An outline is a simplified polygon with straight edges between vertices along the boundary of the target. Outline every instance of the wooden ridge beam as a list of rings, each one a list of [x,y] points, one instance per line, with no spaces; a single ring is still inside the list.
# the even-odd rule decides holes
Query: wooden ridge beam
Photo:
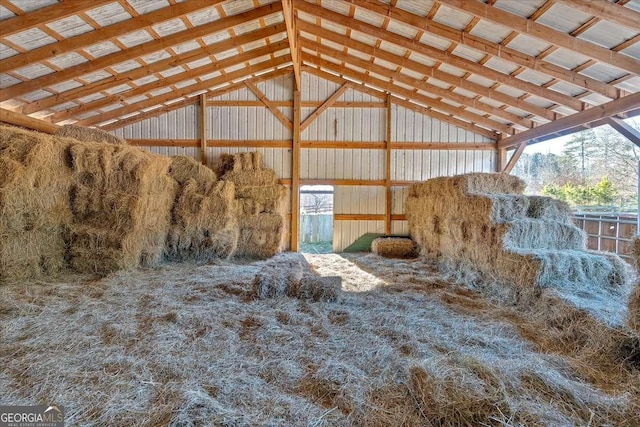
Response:
[[[613,86],[545,61],[495,42],[490,41],[464,31],[453,28],[446,25],[392,6],[374,1],[356,0],[346,0],[360,8],[377,14],[381,16],[389,17],[418,30],[429,32],[453,42],[485,52],[490,55],[551,76],[576,85],[588,90],[597,92],[612,99],[619,97],[619,90]]]
[[[600,19],[622,25],[637,32],[640,27],[640,13],[632,9],[616,3],[612,3],[608,1],[596,0],[558,0],[562,3],[573,8],[579,9]]]
[[[438,0],[438,2],[446,6],[491,22],[496,24],[507,25],[515,31],[580,54],[590,58],[622,69],[636,75],[640,74],[640,61],[626,55],[621,54],[587,41],[573,37],[568,34],[558,31],[534,21],[485,4],[476,0]]]
[[[296,3],[296,9],[330,21],[340,25],[403,48],[429,57],[435,60],[455,66],[488,79],[523,91],[571,108],[577,111],[583,110],[583,103],[579,100],[543,87],[491,69],[480,64],[424,44],[416,40],[410,39],[372,25],[306,2]]]
[[[167,87],[214,72],[243,63],[254,58],[270,54],[286,48],[286,41],[271,44],[252,50],[246,51],[242,54],[229,57],[200,67],[194,68],[188,70],[171,76],[138,86],[129,90],[121,92],[56,113],[51,116],[52,121],[57,122],[66,120],[83,114],[87,112],[96,110],[121,101],[141,95],[145,95],[149,96],[150,92]]]
[[[83,126],[89,126],[108,121],[134,112],[141,111],[147,108],[152,107],[177,98],[188,96],[213,87],[227,83],[230,80],[245,78],[254,73],[276,67],[284,64],[290,61],[290,56],[286,55],[251,65],[215,78],[187,86],[176,91],[174,91],[146,100],[137,102],[99,115],[91,118],[79,121],[77,124]]]
[[[512,148],[517,147],[522,141],[529,141],[589,123],[608,117],[614,116],[637,108],[640,104],[640,92],[638,92],[618,99],[557,120],[518,134],[502,139],[497,145],[498,148]]]
[[[152,74],[160,72],[183,64],[192,62],[235,47],[257,41],[284,31],[284,26],[279,24],[245,34],[200,48],[170,57],[127,72],[122,73],[60,93],[31,103],[23,107],[23,113],[28,114],[50,108],[57,105],[80,98],[118,86],[124,83],[129,83]]]
[[[0,68],[5,72],[13,70],[85,47],[145,28],[155,24],[182,16],[211,6],[224,0],[196,0],[172,5],[155,11],[128,19],[119,22],[93,31],[68,38],[52,44],[46,45],[0,61]]]
[[[301,133],[305,129],[316,119],[325,111],[333,106],[339,97],[347,90],[351,88],[352,84],[351,82],[345,82],[341,87],[336,90],[333,94],[302,122],[300,126]]]
[[[293,129],[294,125],[291,120],[284,115],[277,107],[273,105],[263,92],[256,86],[252,82],[246,81],[245,85],[271,112],[284,126],[290,129]]]
[[[46,24],[54,21],[59,20],[90,9],[97,8],[105,4],[114,2],[114,0],[64,0],[56,4],[28,12],[22,15],[3,20],[0,26],[0,39],[13,34],[27,30],[38,25]]]
[[[153,117],[169,112],[187,105],[194,105],[197,101],[197,97],[192,97],[146,112],[141,113],[134,116],[111,123],[100,127],[105,130],[111,130],[116,129]],[[244,82],[238,82],[226,86],[222,88],[206,91],[207,97],[219,96],[239,89],[244,87]],[[266,80],[292,72],[289,67],[285,67],[250,78],[254,82]]]
[[[444,115],[446,113],[456,117],[464,118],[470,122],[479,124],[502,133],[513,135],[515,132],[512,128],[490,119],[467,111],[461,107],[456,107],[442,102],[397,85],[390,81],[385,81],[333,63],[307,54],[303,52],[303,59],[307,62],[315,63],[323,68],[329,69],[349,76],[363,83],[372,85],[380,89],[405,98],[412,99],[428,107],[437,109]],[[332,50],[334,54],[327,54],[336,58],[360,67],[364,65],[360,61]],[[369,64],[368,69],[378,74],[384,75],[382,71],[376,65],[363,61]],[[395,74],[395,80],[408,84],[404,77]],[[389,75],[389,78],[394,78]],[[324,51],[324,49],[318,49]]]
[[[510,96],[498,91],[439,70],[412,60],[403,56],[399,56],[333,32],[318,26],[301,21],[299,25],[300,30],[314,35],[323,39],[337,43],[349,48],[392,63],[404,68],[420,73],[428,77],[432,77],[452,85],[475,93],[484,97],[498,101],[508,105],[531,113],[549,120],[553,120],[557,117],[553,111],[526,102],[526,101]],[[477,101],[472,100],[474,104]]]
[[[0,107],[0,122],[5,123],[38,131],[50,134],[54,134],[57,130],[59,126],[54,124],[3,108]]]
[[[512,128],[490,118],[485,117],[466,111],[466,107],[470,107],[519,125],[526,129],[533,128],[533,121],[521,118],[514,114],[475,100],[474,98],[470,98],[406,75],[348,54],[343,53],[329,47],[304,38],[304,47],[320,53],[383,76],[393,81],[402,83],[452,101],[459,103],[463,107],[454,107],[436,100],[431,100],[430,106],[456,115],[498,130],[504,133],[511,134],[515,133]]]
[[[296,26],[297,22],[293,2],[295,0],[282,0],[282,10],[285,22],[288,41],[290,48],[290,52],[292,57],[294,73],[295,85],[296,90],[301,90],[302,81],[301,78],[301,72],[300,49],[298,41],[298,34]]]
[[[281,11],[281,3],[272,3],[267,5],[242,13],[189,29],[175,33],[169,36],[143,43],[122,51],[115,52],[95,59],[88,63],[84,63],[11,86],[0,91],[0,99],[9,99],[85,75],[137,57],[146,55],[201,37],[224,30],[228,28],[267,16]],[[212,4],[207,0],[194,0],[201,3]],[[188,5],[192,2],[184,2],[177,5]],[[151,14],[141,15],[146,16]]]

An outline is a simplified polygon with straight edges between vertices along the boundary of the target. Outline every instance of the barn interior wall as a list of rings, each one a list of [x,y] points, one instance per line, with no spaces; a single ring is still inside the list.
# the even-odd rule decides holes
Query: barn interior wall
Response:
[[[334,212],[334,251],[340,251],[366,232],[385,233],[387,111],[384,97],[379,98],[351,88],[344,91],[334,106],[327,109],[305,126],[300,135],[300,183],[330,183],[335,185]],[[391,234],[408,235],[408,226],[403,216],[407,185],[413,181],[422,181],[433,177],[471,172],[492,172],[496,170],[497,160],[494,142],[485,137],[394,104],[391,108],[391,143],[426,144],[408,149],[391,149]],[[221,153],[259,151],[263,153],[265,166],[274,169],[283,183],[289,185],[292,178],[292,128],[285,123],[293,120],[292,104],[294,85],[293,75],[285,75],[254,85],[281,114],[279,118],[263,104],[255,93],[248,87],[209,99],[205,114],[208,146],[206,152],[207,164],[212,165]],[[164,155],[186,155],[201,160],[200,141],[199,106],[194,104],[117,129],[114,134],[132,140],[186,140],[194,143],[188,147],[153,146],[153,141],[145,141],[147,150]],[[303,72],[301,92],[301,123],[342,86]],[[450,149],[431,149],[428,144],[444,144]],[[482,149],[467,149],[466,144],[487,145]]]

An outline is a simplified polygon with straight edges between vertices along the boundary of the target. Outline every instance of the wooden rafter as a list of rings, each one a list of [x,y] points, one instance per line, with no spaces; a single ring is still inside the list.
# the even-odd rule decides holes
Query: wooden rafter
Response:
[[[285,22],[286,28],[293,64],[295,82],[296,90],[301,90],[300,57],[300,50],[298,42],[298,37],[296,25],[296,20],[293,0],[282,0],[282,9]]]
[[[462,96],[438,87],[427,84],[420,80],[396,73],[386,68],[340,52],[313,42],[305,42],[304,47],[312,49],[317,52],[380,75],[390,79],[381,89],[397,94],[398,89],[408,90],[392,83],[395,81],[412,86],[412,87],[454,100],[462,105],[466,105]],[[443,102],[439,99],[432,98],[416,93],[411,93],[411,97],[417,100],[426,106],[448,113],[467,120],[510,135],[516,134],[512,128],[489,118],[466,111],[463,106],[457,107]],[[473,107],[484,111],[491,110],[491,114],[501,115],[508,114],[500,109],[501,114],[492,110],[499,110],[484,104],[486,109],[479,103],[475,103]],[[358,79],[365,83],[369,83],[366,74],[357,74],[365,77],[365,80]],[[321,63],[323,67],[327,67],[326,61]],[[383,80],[375,79],[379,85]],[[474,101],[467,98],[470,105]],[[345,69],[344,74],[352,72]],[[335,70],[334,66],[330,67]]]
[[[555,112],[546,109],[529,103],[523,100],[510,96],[498,91],[467,80],[412,60],[404,56],[399,56],[358,41],[354,40],[312,24],[300,21],[299,26],[301,30],[326,40],[341,44],[346,47],[392,63],[419,73],[427,77],[432,77],[452,85],[469,91],[490,99],[492,99],[533,114],[551,120],[555,119]]]
[[[283,114],[277,107],[273,105],[263,92],[254,84],[248,81],[244,83],[248,89],[259,99],[284,126],[292,130],[293,126],[292,121]]]
[[[312,113],[300,124],[300,130],[301,132],[305,129],[316,119],[325,111],[333,106],[339,97],[345,92],[352,87],[352,82],[346,82],[339,88],[324,102]]]
[[[30,114],[34,112],[44,110],[63,103],[85,97],[92,94],[107,90],[125,83],[133,82],[143,77],[169,69],[181,64],[192,62],[232,48],[238,45],[244,45],[280,33],[284,31],[284,25],[280,24],[238,36],[234,39],[228,39],[210,45],[204,48],[197,49],[170,57],[127,72],[120,73],[114,76],[91,83],[30,103],[23,108],[24,114]]]
[[[465,13],[474,15],[491,22],[502,25],[508,24],[513,30],[577,53],[622,69],[636,75],[640,74],[640,61],[626,55],[621,54],[582,39],[575,38],[568,34],[553,29],[526,18],[521,17],[503,10],[489,6],[476,0],[437,0],[442,4]]]
[[[517,147],[522,141],[529,141],[579,126],[587,123],[591,123],[601,119],[617,115],[637,108],[640,103],[640,92],[600,105],[570,116],[565,117],[504,139],[498,143],[498,148],[510,148]]]
[[[89,62],[70,67],[63,70],[8,87],[0,91],[0,98],[7,99],[15,97],[97,71],[137,57],[159,51],[171,46],[187,42],[199,37],[218,32],[230,27],[245,23],[248,21],[255,20],[280,11],[281,7],[280,3],[272,3],[253,10],[186,30],[178,32],[166,37],[140,44],[126,50],[103,56]],[[191,2],[179,3],[186,4]]]
[[[632,9],[619,4],[609,2],[600,0],[558,0],[562,3],[590,14],[598,18],[622,25],[636,31],[640,28],[640,13]]]
[[[55,56],[79,49],[116,37],[165,21],[208,7],[223,0],[196,0],[192,2],[186,2],[168,6],[164,8],[128,19],[115,24],[63,40],[53,44],[43,46],[29,51],[0,61],[0,70],[9,71],[51,58]]]
[[[137,111],[143,111],[148,108],[159,105],[165,102],[178,98],[188,96],[213,87],[224,84],[231,80],[241,79],[254,73],[277,67],[288,63],[291,59],[289,55],[285,55],[277,58],[264,61],[226,74],[218,77],[193,84],[173,91],[163,95],[153,97],[150,99],[138,102],[80,121],[76,124],[83,126],[89,126],[115,119]]]
[[[594,91],[613,99],[618,97],[618,91],[615,87],[556,65],[507,47],[508,42],[496,43],[472,34],[467,31],[462,31],[424,17],[416,15],[404,10],[374,1],[364,0],[347,0],[361,8],[379,15],[391,17],[404,25],[408,25],[421,31],[427,31],[450,41],[467,46],[496,57],[533,70],[544,73],[563,81],[568,82],[589,90]],[[517,32],[513,32],[512,37],[517,36]]]
[[[128,98],[132,98],[141,95],[148,95],[154,91],[168,87],[177,83],[192,79],[237,65],[254,58],[270,54],[286,48],[288,44],[285,40],[281,42],[251,50],[239,55],[234,56],[199,67],[158,80],[138,86],[135,88],[80,105],[62,112],[56,113],[52,116],[52,121],[57,122],[69,119],[87,112],[96,110]]]
[[[59,3],[49,6],[11,18],[2,21],[2,25],[0,25],[0,38],[1,38],[41,25],[65,18],[78,13],[91,9],[96,8],[108,3],[114,2],[114,0],[63,0]]]
[[[468,71],[490,80],[506,85],[569,107],[577,111],[582,110],[583,106],[581,101],[538,85],[521,80],[507,74],[502,73],[483,66],[483,65],[424,44],[416,40],[407,38],[355,19],[351,19],[339,13],[305,2],[300,2],[295,5],[300,10],[327,20],[378,39],[394,44],[403,48]]]

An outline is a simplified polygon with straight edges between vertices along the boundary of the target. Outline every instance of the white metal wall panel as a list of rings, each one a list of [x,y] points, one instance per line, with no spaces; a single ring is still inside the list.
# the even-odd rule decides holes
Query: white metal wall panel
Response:
[[[399,215],[405,213],[404,208],[406,197],[408,193],[408,186],[404,186],[400,187],[391,187],[392,205],[392,215]]]
[[[367,233],[384,233],[384,221],[334,221],[334,229],[333,248],[334,252],[341,252],[361,236]]]
[[[302,179],[351,179],[374,180],[384,179],[385,150],[375,149],[370,150],[362,149],[314,149],[301,149],[300,172]]]
[[[392,221],[391,228],[391,234],[396,235],[407,236],[410,234],[409,231],[408,221]]]
[[[354,142],[373,141],[384,141],[386,135],[385,116],[385,110],[380,108],[329,108],[314,120],[301,134],[301,141],[350,141]],[[307,117],[316,109],[312,108],[303,108],[301,112],[302,117]]]
[[[263,155],[264,163],[264,167],[272,169],[276,172],[276,176],[280,179],[291,179],[291,150],[284,148],[267,148],[245,147],[207,147],[207,157],[208,165],[212,166],[222,153],[233,154],[241,152],[260,151]]]
[[[199,105],[190,105],[153,117],[126,126],[112,131],[115,135],[129,139],[195,139],[199,137],[199,130],[198,117]]]
[[[283,75],[267,81],[260,82],[256,85],[265,95],[269,100],[276,101],[289,101],[293,99],[294,83],[293,75]]]
[[[458,174],[474,172],[495,172],[496,152],[491,150],[393,150],[391,158],[392,168],[392,180],[407,181],[421,181],[440,176],[450,176]]]
[[[222,107],[215,106],[207,108],[207,135],[208,139],[219,140],[287,140],[292,138],[292,130],[286,127],[265,107]],[[292,113],[290,107],[280,109],[286,116],[290,117]]]
[[[334,192],[334,214],[385,214],[385,187],[371,186],[336,186]]]
[[[149,152],[160,155],[165,156],[175,156],[180,155],[194,158],[195,160],[200,161],[200,149],[193,147],[139,147],[142,149]]]
[[[394,105],[392,107],[392,141],[397,142],[432,142],[453,143],[457,142],[464,143],[491,143],[492,141],[488,138],[460,128],[408,109]]]
[[[301,98],[304,101],[319,101],[323,102],[341,86],[339,84],[322,79],[312,74],[302,73]]]

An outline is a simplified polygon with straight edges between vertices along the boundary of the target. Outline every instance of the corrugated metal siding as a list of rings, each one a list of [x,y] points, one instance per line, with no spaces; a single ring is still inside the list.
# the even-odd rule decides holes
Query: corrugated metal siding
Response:
[[[243,152],[257,151],[263,153],[264,165],[265,167],[273,169],[279,179],[291,179],[291,150],[284,148],[266,148],[244,147],[209,147],[207,150],[207,158],[209,166],[212,166],[220,155],[224,153],[233,154]]]
[[[265,107],[208,107],[207,116],[207,134],[208,139],[221,140],[284,140],[292,138],[292,130],[286,127]],[[286,116],[291,118],[292,114],[292,108],[280,108],[280,111]]]
[[[405,181],[422,181],[439,176],[448,176],[471,172],[495,172],[496,158],[496,152],[485,150],[401,150],[393,150],[392,155],[392,180]]]
[[[200,161],[200,152],[199,148],[189,147],[139,147],[142,149],[149,152],[160,155],[165,156],[175,156],[180,155],[194,158],[195,160]]]
[[[301,137],[302,141],[352,141],[356,142],[369,141],[383,141],[385,137],[385,110],[380,108],[329,108],[319,116],[302,132]],[[302,108],[301,115],[306,118],[316,109],[314,108]]]
[[[385,151],[378,149],[373,150],[355,149],[301,149],[300,170],[301,179],[351,179],[374,180],[384,179]]]
[[[189,105],[139,122],[128,125],[126,127],[114,130],[113,133],[121,137],[133,139],[195,139],[199,138],[199,130],[198,119],[199,109],[198,105]]]
[[[334,192],[334,214],[385,214],[385,188],[376,186],[336,186]]]
[[[409,230],[408,221],[392,221],[391,230],[391,234],[396,235],[409,236]]]
[[[334,252],[340,252],[364,234],[369,233],[384,233],[384,221],[334,221],[334,229],[333,248]]]

